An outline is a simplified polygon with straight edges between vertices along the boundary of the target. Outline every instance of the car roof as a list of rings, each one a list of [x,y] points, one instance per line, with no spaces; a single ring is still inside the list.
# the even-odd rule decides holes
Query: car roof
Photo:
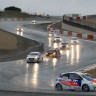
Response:
[[[78,38],[76,37],[70,37],[73,38]]]
[[[62,42],[59,44],[68,44],[68,42]]]
[[[88,74],[87,73],[81,72],[77,71],[79,72],[75,71],[74,72],[70,72],[62,73],[60,74],[63,75],[69,73],[74,73],[80,75],[80,76],[84,74]]]
[[[57,49],[50,49],[47,51],[53,50],[53,51]]]
[[[54,32],[49,32],[49,34],[54,34]]]
[[[59,36],[55,36],[55,38],[62,38]]]
[[[41,53],[39,52],[29,52],[32,53]]]

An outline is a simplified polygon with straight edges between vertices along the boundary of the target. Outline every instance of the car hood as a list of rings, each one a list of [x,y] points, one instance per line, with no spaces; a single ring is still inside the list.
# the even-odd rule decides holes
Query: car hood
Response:
[[[35,56],[31,55],[28,55],[27,58],[34,58],[39,56],[37,55],[33,55]]]
[[[49,51],[46,53],[51,54],[56,53],[54,52]]]
[[[66,47],[68,45],[61,45],[61,47]]]
[[[60,40],[60,38],[55,38],[55,40]]]
[[[73,41],[78,41],[76,40],[70,40]]]

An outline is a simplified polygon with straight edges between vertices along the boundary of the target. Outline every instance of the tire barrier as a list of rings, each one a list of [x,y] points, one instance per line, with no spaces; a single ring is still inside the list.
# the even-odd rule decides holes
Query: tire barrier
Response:
[[[85,34],[79,33],[68,31],[61,29],[62,30],[58,30],[59,34],[67,36],[74,36],[79,38],[82,39],[95,40],[96,40],[96,35]],[[56,31],[58,29],[55,29],[50,26],[50,28],[48,25],[48,29],[47,27],[48,31],[53,31],[53,29],[56,34],[55,30]]]
[[[80,38],[82,38],[82,34],[81,33],[77,33],[77,37]]]

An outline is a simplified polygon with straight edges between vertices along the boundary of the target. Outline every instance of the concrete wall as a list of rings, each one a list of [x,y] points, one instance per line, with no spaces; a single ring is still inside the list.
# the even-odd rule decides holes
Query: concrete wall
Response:
[[[96,33],[96,32],[94,32],[83,29],[76,27],[63,23],[62,24],[62,29],[75,32],[78,33],[86,34],[90,34],[95,35]]]

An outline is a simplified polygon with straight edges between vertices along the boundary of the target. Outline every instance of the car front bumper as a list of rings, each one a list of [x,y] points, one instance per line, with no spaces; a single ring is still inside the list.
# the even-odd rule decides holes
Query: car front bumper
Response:
[[[28,58],[27,61],[30,62],[37,62],[38,60],[38,58]]]

